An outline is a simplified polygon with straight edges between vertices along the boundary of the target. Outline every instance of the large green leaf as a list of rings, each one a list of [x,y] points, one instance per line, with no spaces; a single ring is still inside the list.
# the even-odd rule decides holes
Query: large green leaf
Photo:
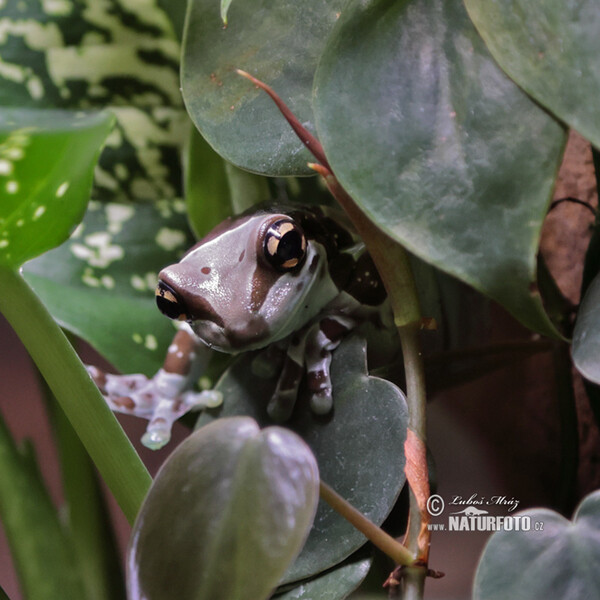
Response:
[[[209,143],[225,158],[234,164],[248,170],[270,175],[312,174],[305,164],[313,158],[279,114],[269,98],[235,73],[234,68],[244,69],[277,88],[282,97],[305,125],[311,128],[314,121],[311,104],[313,74],[327,37],[345,3],[344,0],[312,0],[309,8],[303,2],[264,0],[246,0],[233,3],[228,12],[228,26],[224,28],[220,16],[219,3],[212,0],[190,0],[185,32],[182,65],[182,84],[184,99],[191,117]]]
[[[597,275],[589,286],[581,303],[578,313],[573,335],[572,355],[576,367],[587,379],[600,385],[600,275]]]
[[[55,600],[59,598],[85,598],[80,571],[76,567],[75,547],[61,524],[56,510],[45,488],[30,447],[25,451],[19,451],[2,419],[0,419],[0,518],[9,542],[24,596],[29,600]]]
[[[318,471],[315,459],[308,447],[296,434],[280,427],[271,427],[261,431],[251,418],[238,417],[218,421],[195,432],[174,451],[158,473],[134,526],[128,561],[128,587],[130,600],[164,600],[171,597],[180,600],[262,600],[266,598],[301,547],[311,526],[318,500]]]
[[[554,511],[546,509],[535,509],[519,513],[514,517],[530,517],[531,530],[502,530],[493,534],[485,548],[476,573],[473,594],[474,600],[526,600],[547,598],[552,599],[587,600],[597,597],[600,586],[600,571],[597,567],[600,562],[600,492],[596,491],[585,498],[575,512],[572,523]]]
[[[101,146],[109,131],[113,119],[106,113],[73,113],[62,111],[43,111],[23,109],[3,109],[0,113],[0,263],[13,268],[63,242],[82,217],[89,198],[93,171]]]
[[[42,299],[50,311],[63,327],[87,340],[112,363],[124,372],[142,372],[151,376],[161,365],[167,347],[175,332],[172,322],[162,316],[156,307],[154,294],[158,270],[177,260],[193,241],[185,220],[185,204],[181,201],[174,203],[163,203],[153,206],[146,204],[125,204],[92,202],[82,224],[64,245],[25,265],[25,277]]]
[[[600,94],[600,71],[597,58],[600,52],[600,13],[596,0],[563,1],[559,0],[510,0],[465,0],[465,4],[471,18],[497,62],[523,89],[567,124],[578,131],[596,146],[600,148],[600,110],[595,100]]]
[[[527,326],[550,335],[556,333],[543,310],[535,282],[537,248],[541,225],[547,208],[565,140],[565,130],[527,97],[497,66],[469,20],[460,0],[415,0],[400,2],[371,0],[349,3],[329,40],[315,77],[315,113],[318,133],[330,163],[339,180],[372,220],[414,253],[500,302]]]
[[[407,411],[405,398],[402,392],[390,382],[367,375],[365,345],[364,340],[354,337],[344,341],[334,353],[331,369],[334,394],[334,413],[327,417],[317,417],[309,410],[307,402],[300,401],[291,419],[285,425],[302,436],[312,449],[318,461],[322,479],[377,524],[381,524],[392,508],[404,483],[404,445],[407,422]],[[307,578],[333,566],[348,556],[366,541],[363,535],[325,504],[320,502],[314,527],[301,554],[286,574],[282,583]],[[249,415],[264,426],[272,423],[266,413],[266,405],[274,390],[275,381],[258,377],[253,373],[252,362],[255,355],[250,354],[243,357],[228,370],[216,386],[225,399],[222,407],[208,411],[199,420],[199,427],[221,416]]]

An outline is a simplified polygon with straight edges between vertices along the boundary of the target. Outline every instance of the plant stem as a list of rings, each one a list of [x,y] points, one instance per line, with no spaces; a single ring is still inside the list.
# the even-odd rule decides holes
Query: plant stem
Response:
[[[51,389],[128,520],[132,523],[151,483],[151,477],[112,413],[64,334],[33,291],[19,274],[5,267],[0,267],[0,309],[20,338]]]
[[[400,565],[407,566],[414,565],[415,557],[406,547],[389,535],[376,525],[339,495],[329,486],[321,480],[320,485],[320,497],[332,507],[337,512],[352,524],[356,528],[364,534],[374,545]]]
[[[407,384],[407,401],[409,413],[409,430],[407,438],[407,479],[411,488],[410,512],[411,516],[408,533],[408,547],[415,550],[419,564],[427,565],[430,535],[427,525],[428,517],[425,506],[429,493],[428,469],[425,447],[426,438],[424,368],[423,361],[419,348],[418,332],[422,323],[417,290],[407,253],[402,246],[383,232],[370,220],[337,180],[329,164],[323,148],[318,139],[307,130],[272,89],[264,83],[243,71],[237,70],[238,74],[242,75],[269,94],[299,138],[320,163],[308,165],[323,176],[332,194],[346,213],[364,242],[377,268],[389,297],[395,321],[400,337],[403,351]],[[422,598],[426,569],[417,569],[410,578],[417,597]]]
[[[404,585],[402,597],[402,600],[422,600],[424,593],[424,586],[426,574],[426,569],[422,568],[407,568],[403,573],[403,581]]]
[[[339,183],[333,174],[320,165],[310,165],[323,175],[330,190],[352,221],[372,257],[388,293],[402,348],[407,390],[407,399],[409,418],[409,435],[406,447],[407,461],[406,473],[410,488],[410,513],[409,526],[406,542],[410,551],[414,553],[422,564],[427,564],[430,544],[430,533],[427,527],[428,517],[425,507],[429,494],[429,481],[425,447],[426,441],[426,404],[424,363],[420,350],[419,331],[421,327],[421,316],[416,286],[406,251],[398,244],[383,233],[364,214]],[[421,577],[425,577],[425,571],[419,571]]]

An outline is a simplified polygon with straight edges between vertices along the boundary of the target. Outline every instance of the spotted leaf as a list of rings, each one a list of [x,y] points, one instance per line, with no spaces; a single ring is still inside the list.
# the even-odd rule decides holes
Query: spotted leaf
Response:
[[[124,372],[142,372],[151,376],[162,362],[167,345],[175,332],[170,321],[162,316],[156,308],[154,294],[158,270],[177,260],[194,240],[187,226],[184,201],[159,203],[155,205],[107,203],[93,201],[81,225],[64,245],[25,265],[25,276],[56,319],[67,329],[87,340],[112,363]]]
[[[41,2],[37,0],[5,0],[1,5],[0,55],[3,59],[0,74],[0,106],[78,110],[92,108],[113,110],[118,122],[101,156],[96,174],[94,197],[115,200],[154,200],[182,195],[179,153],[186,138],[189,121],[183,108],[179,87],[179,44],[171,21],[156,0],[108,0],[100,3],[95,0]],[[169,3],[168,12],[175,18],[183,12],[180,1]]]
[[[63,242],[83,216],[91,188],[93,169],[101,147],[110,129],[112,118],[106,113],[72,113],[61,111],[42,111],[23,109],[3,109],[0,113],[0,264],[15,267]]]

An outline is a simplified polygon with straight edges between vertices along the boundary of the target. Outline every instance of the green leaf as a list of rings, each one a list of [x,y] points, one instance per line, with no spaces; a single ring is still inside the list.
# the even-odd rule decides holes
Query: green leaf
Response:
[[[91,188],[93,171],[99,152],[112,124],[112,118],[106,113],[73,113],[61,111],[40,111],[24,109],[3,109],[0,113],[0,264],[15,267],[63,242],[81,219],[88,201]]]
[[[193,121],[213,148],[231,163],[254,172],[272,175],[312,174],[305,164],[313,159],[267,96],[235,73],[234,68],[244,69],[276,88],[303,124],[310,129],[314,121],[311,104],[313,74],[327,37],[344,5],[344,0],[314,0],[308,9],[304,3],[287,0],[275,3],[265,0],[246,0],[233,3],[229,11],[229,25],[223,29],[218,3],[213,0],[190,0],[184,42],[182,65],[182,86],[185,102]]]
[[[576,2],[563,2],[555,0],[514,0],[509,4],[496,0],[465,0],[465,5],[471,18],[492,54],[504,71],[529,94],[563,121],[578,131],[596,146],[600,148],[600,111],[596,102],[589,100],[600,95],[600,73],[597,67],[597,58],[600,52],[600,40],[598,36],[600,25],[600,15],[596,0],[580,0]]]
[[[592,382],[600,384],[600,275],[597,275],[589,286],[580,305],[573,334],[572,356],[575,365],[582,375]]]
[[[0,265],[0,312],[4,315],[19,337],[73,426],[86,449],[127,518],[132,522],[150,485],[151,477],[106,403],[64,334],[47,310],[19,273]]]
[[[55,600],[59,598],[85,598],[80,573],[74,566],[76,562],[75,550],[71,540],[61,525],[57,512],[46,490],[32,455],[17,449],[4,422],[0,419],[0,511],[0,517],[11,548],[24,597],[30,600]]]
[[[177,598],[181,600],[265,600],[304,542],[315,513],[318,497],[318,469],[311,451],[297,435],[280,427],[271,427],[261,431],[252,419],[240,417],[218,421],[192,434],[169,457],[158,473],[134,526],[128,561],[129,600]]]
[[[300,400],[290,421],[284,424],[297,433],[309,444],[317,459],[322,479],[376,524],[381,524],[392,508],[404,483],[404,445],[407,423],[406,401],[402,392],[390,382],[367,375],[365,343],[361,338],[351,337],[342,343],[334,353],[331,369],[334,397],[334,412],[328,417],[317,417],[311,412],[305,399]],[[301,554],[280,583],[285,583],[310,577],[341,562],[365,542],[364,536],[322,501],[315,519],[315,524]],[[222,407],[205,412],[197,422],[200,427],[216,418],[248,414],[263,426],[273,423],[266,414],[266,405],[274,390],[276,381],[261,378],[252,373],[255,353],[243,356],[226,372],[215,388],[225,397]]]
[[[68,526],[85,590],[85,600],[125,600],[126,593],[124,575],[113,529],[109,515],[105,496],[101,487],[96,470],[82,443],[61,408],[46,387],[45,392],[58,452],[65,505],[63,509],[63,523]]]
[[[10,600],[10,599],[7,594],[1,586],[0,587],[0,600]]]
[[[351,3],[344,12],[327,45],[315,77],[315,113],[318,133],[335,175],[372,221],[412,252],[498,301],[530,328],[555,336],[556,332],[545,313],[535,284],[536,258],[540,229],[551,194],[565,139],[565,131],[504,75],[494,62],[468,18],[460,0],[415,0],[407,2],[373,0]]]
[[[161,366],[167,348],[175,332],[171,322],[157,311],[154,293],[158,272],[162,267],[177,261],[193,241],[185,220],[185,204],[181,201],[175,203],[145,204],[125,204],[92,202],[83,222],[66,244],[25,265],[25,276],[50,311],[63,327],[85,339],[123,372],[141,372],[151,376]]]
[[[525,516],[531,519],[531,529],[526,531],[499,531],[493,534],[485,548],[476,572],[473,596],[474,600],[505,600],[543,598],[567,598],[571,600],[585,600],[596,597],[600,584],[600,571],[594,566],[600,563],[600,492],[596,491],[585,498],[578,507],[571,522],[555,512],[547,509],[535,509],[518,513],[522,523]]]
[[[311,579],[299,583],[293,588],[274,596],[274,600],[340,600],[345,598],[359,586],[366,576],[371,566],[372,558],[357,557],[353,556],[342,564]]]
[[[225,26],[226,25],[228,24],[227,14],[232,0],[221,0],[221,5],[220,10],[221,18]]]

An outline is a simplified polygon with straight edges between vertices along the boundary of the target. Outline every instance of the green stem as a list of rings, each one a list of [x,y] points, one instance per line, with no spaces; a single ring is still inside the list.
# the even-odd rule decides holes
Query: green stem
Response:
[[[398,327],[402,349],[406,380],[409,421],[408,427],[425,446],[426,443],[426,405],[424,364],[420,350],[419,331],[419,324],[414,322]],[[409,506],[410,512],[409,527],[406,542],[408,548],[420,557],[427,563],[429,550],[430,536],[428,530],[423,529],[423,523],[427,516],[424,509],[423,502],[427,500],[429,493],[428,466],[425,453],[423,453],[423,464],[419,465],[419,485],[421,489],[417,490],[411,487],[409,495]],[[426,537],[421,537],[423,530]]]
[[[112,530],[106,505],[96,472],[86,451],[60,406],[46,386],[49,410],[57,443],[67,512],[67,520],[76,550],[87,595],[86,600],[124,600],[126,595],[123,574],[118,556],[117,544]]]
[[[348,521],[357,529],[363,533],[374,545],[400,565],[407,566],[413,565],[416,557],[404,546],[377,526],[339,495],[329,486],[321,480],[320,485],[320,497],[332,507],[337,512]]]
[[[419,331],[421,327],[421,316],[417,290],[408,256],[404,248],[383,233],[373,222],[366,218],[362,211],[342,187],[331,172],[319,165],[311,165],[315,170],[323,175],[330,190],[348,215],[364,242],[377,268],[388,293],[400,339],[402,348],[407,390],[407,401],[409,417],[409,428],[425,447],[426,441],[426,404],[424,363],[420,348]],[[424,525],[427,517],[424,505],[429,495],[428,467],[424,452],[417,468],[419,490],[413,489],[411,481],[409,528],[406,543],[409,549],[414,553],[426,564],[429,550],[430,534]]]
[[[424,595],[424,586],[426,575],[426,569],[422,567],[415,567],[413,568],[407,568],[403,573],[403,589],[402,600],[422,600]]]
[[[421,448],[425,447],[425,396],[423,359],[419,350],[418,331],[421,325],[420,307],[415,282],[407,253],[402,246],[382,232],[364,213],[338,181],[329,164],[322,145],[298,120],[276,93],[267,85],[245,72],[237,69],[238,74],[242,75],[269,94],[299,138],[320,163],[308,165],[323,176],[331,192],[352,222],[370,254],[386,287],[403,348],[407,383],[407,399],[409,414],[409,427],[418,439]],[[412,472],[417,475],[409,485],[418,484],[419,490],[411,490],[411,506],[412,524],[408,532],[408,547],[418,549],[418,558],[423,564],[427,563],[430,536],[426,526],[425,503],[429,494],[428,469],[425,452],[418,452],[417,462],[412,465]],[[424,580],[426,569],[415,571],[414,578]],[[422,580],[419,587],[422,598],[423,586]]]
[[[20,338],[48,384],[130,523],[134,520],[151,483],[151,477],[96,387],[64,334],[36,295],[19,274],[5,267],[0,267],[0,309]]]

